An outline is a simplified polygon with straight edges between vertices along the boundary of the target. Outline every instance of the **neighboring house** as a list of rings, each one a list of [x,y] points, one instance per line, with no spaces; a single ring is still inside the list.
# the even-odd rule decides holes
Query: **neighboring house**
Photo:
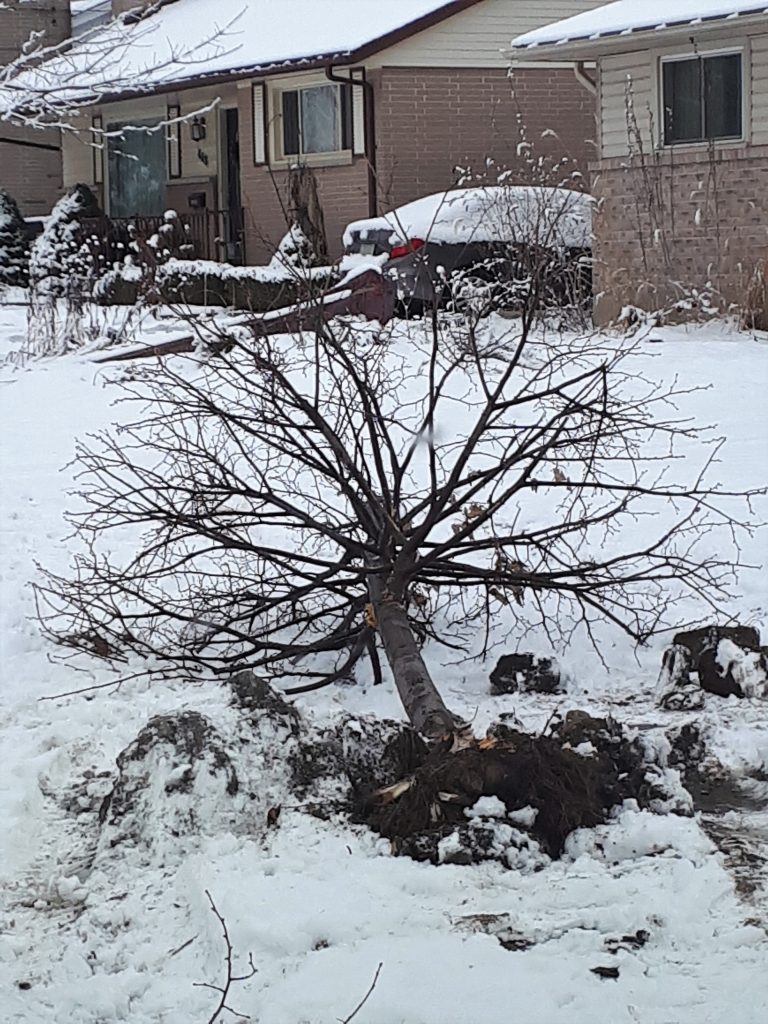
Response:
[[[593,191],[599,200],[595,221],[596,289],[595,318],[600,323],[611,319],[628,303],[654,309],[710,286],[722,309],[732,304],[763,315],[768,265],[768,3],[764,0],[622,0],[515,38],[512,55],[521,60],[596,62],[600,152],[592,174]]]
[[[249,262],[260,261],[284,234],[290,203],[287,188],[289,167],[302,162],[315,171],[331,255],[338,254],[344,224],[453,184],[464,167],[483,175],[489,160],[524,177],[527,149],[521,145],[521,121],[537,154],[573,160],[557,177],[585,168],[594,155],[594,97],[566,61],[562,66],[536,63],[517,70],[511,82],[505,51],[513,35],[557,17],[598,6],[588,0],[361,0],[170,0],[141,18],[134,11],[120,30],[120,47],[114,47],[114,24],[104,29],[106,44],[116,51],[99,78],[87,54],[75,47],[68,59],[68,85],[93,98],[80,122],[81,134],[64,139],[64,185],[81,181],[94,186],[107,213],[113,218],[156,215],[172,207],[191,218],[211,218],[222,241],[218,255],[238,259],[241,235]],[[117,133],[124,124],[135,128],[122,138],[110,134],[103,151],[93,147],[103,132]],[[112,0],[115,14],[133,6],[125,0]],[[79,60],[83,71],[76,83],[70,73]],[[98,45],[98,36],[90,38],[90,55]]]
[[[84,34],[110,21],[112,17],[112,0],[70,0],[72,27],[72,35],[76,37]]]
[[[0,119],[0,187],[13,195],[25,216],[46,215],[62,192],[62,162],[60,138],[58,131],[45,131],[12,125]],[[0,5],[0,71],[17,58],[33,37],[42,47],[55,45],[69,38],[71,31],[69,0],[4,0]]]

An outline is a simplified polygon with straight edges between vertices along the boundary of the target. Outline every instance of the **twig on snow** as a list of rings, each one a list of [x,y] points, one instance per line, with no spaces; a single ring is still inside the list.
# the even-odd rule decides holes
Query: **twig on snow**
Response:
[[[38,698],[38,702],[52,701],[112,687],[118,690],[123,680],[117,680],[85,687],[51,695],[42,696]]]
[[[375,988],[381,971],[383,967],[383,962],[379,962],[375,974],[367,992],[349,1016],[342,1019],[337,1017],[339,1024],[349,1024],[357,1015],[367,1002]]]
[[[197,939],[198,935],[196,934],[189,939],[181,945],[171,951],[168,955],[169,959],[177,955],[181,952],[188,947]]]
[[[225,963],[226,967],[226,979],[223,987],[207,983],[194,983],[195,987],[204,987],[220,993],[220,1001],[206,1024],[215,1024],[223,1011],[227,1011],[234,1016],[245,1020],[249,1019],[248,1015],[240,1013],[227,1005],[226,1000],[232,983],[245,981],[251,978],[257,971],[252,954],[248,955],[249,973],[237,976],[232,973],[233,967],[233,949],[225,920],[216,906],[210,893],[206,888],[205,893],[209,901],[211,909],[221,925],[226,949]]]

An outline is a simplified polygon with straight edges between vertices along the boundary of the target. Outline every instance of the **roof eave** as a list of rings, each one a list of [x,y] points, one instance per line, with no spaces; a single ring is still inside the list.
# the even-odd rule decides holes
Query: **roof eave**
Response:
[[[118,102],[143,96],[164,95],[213,85],[228,84],[254,78],[262,78],[322,69],[329,66],[346,65],[355,62],[352,53],[340,53],[282,62],[266,65],[256,65],[230,70],[193,75],[154,85],[143,89],[139,88],[95,95],[90,105]]]
[[[572,39],[553,43],[523,46],[512,46],[508,54],[513,61],[549,61],[594,60],[601,55],[653,47],[660,38],[672,41],[679,38],[689,38],[693,35],[716,34],[724,30],[760,28],[768,30],[764,14],[759,11],[736,16],[716,17],[657,28],[608,33],[595,38]]]
[[[484,0],[451,0],[442,7],[378,38],[370,41],[354,50],[290,59],[265,65],[252,65],[241,68],[195,75],[154,86],[148,89],[124,90],[118,93],[102,94],[94,98],[92,105],[117,102],[142,96],[160,95],[215,84],[227,84],[255,77],[260,78],[315,70],[333,66],[346,66],[358,64],[376,54],[478,4]]]

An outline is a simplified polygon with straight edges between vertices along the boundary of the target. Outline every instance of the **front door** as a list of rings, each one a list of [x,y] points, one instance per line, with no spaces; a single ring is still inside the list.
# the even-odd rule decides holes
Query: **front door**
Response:
[[[109,124],[108,152],[109,216],[117,218],[139,216],[161,216],[166,209],[166,142],[165,131],[154,122],[134,122],[129,126],[118,124]],[[112,132],[120,134],[113,137]]]
[[[224,226],[227,252],[227,258],[230,262],[241,263],[243,259],[242,242],[242,206],[240,177],[239,111],[235,108],[222,110],[223,165],[222,172],[222,194],[225,222]]]

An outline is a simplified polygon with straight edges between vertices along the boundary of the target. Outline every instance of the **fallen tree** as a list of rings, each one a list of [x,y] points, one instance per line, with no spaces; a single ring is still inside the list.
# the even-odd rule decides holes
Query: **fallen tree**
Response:
[[[77,450],[85,511],[73,519],[85,547],[68,577],[48,573],[36,589],[43,626],[58,643],[121,664],[136,654],[148,658],[147,673],[226,676],[243,667],[291,684],[287,693],[306,692],[350,676],[366,655],[378,681],[382,651],[414,728],[432,740],[461,727],[436,688],[420,646],[425,637],[465,650],[495,615],[521,616],[555,638],[606,618],[639,643],[661,628],[680,587],[696,593],[706,613],[726,594],[736,554],[701,554],[698,541],[714,522],[737,526],[701,473],[674,484],[668,454],[693,428],[671,415],[676,386],[652,385],[633,374],[627,346],[598,337],[536,335],[532,327],[533,299],[493,357],[482,350],[483,326],[463,320],[435,316],[419,350],[409,338],[351,321],[317,322],[297,336],[257,337],[242,330],[219,334],[209,325],[196,328],[199,343],[217,350],[207,361],[159,364],[123,386],[142,404],[140,420]],[[133,557],[121,562],[101,553],[106,536],[133,527],[143,531]],[[655,536],[637,540],[637,517],[652,510],[659,520]]]

